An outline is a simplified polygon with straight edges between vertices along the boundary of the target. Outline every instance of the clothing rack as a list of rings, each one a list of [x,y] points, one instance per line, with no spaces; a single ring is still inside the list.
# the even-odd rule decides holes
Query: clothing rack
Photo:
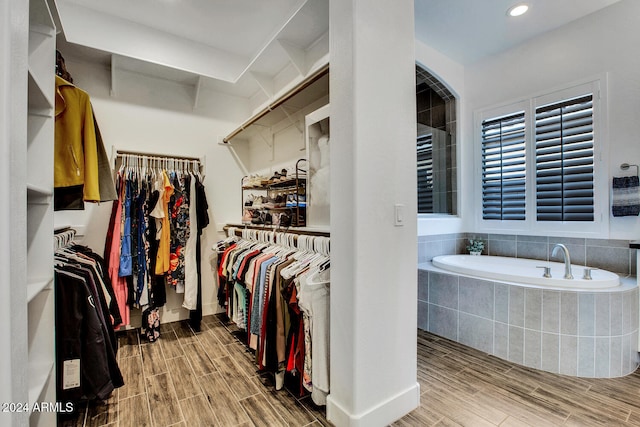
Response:
[[[250,229],[243,229],[239,230],[234,227],[227,227],[228,237],[238,236],[245,240],[267,243],[276,244],[283,246],[311,251],[328,256],[330,255],[330,241],[329,236],[311,235],[294,232],[281,232],[264,230]]]
[[[311,398],[316,405],[325,405],[330,388],[329,379],[329,329],[330,257],[328,232],[323,236],[303,234],[298,230],[285,232],[227,226],[228,238],[216,244],[219,286],[218,301],[231,322],[236,324],[240,332],[237,336],[251,349],[255,351],[255,361],[257,368],[274,374],[275,390],[281,390],[284,386],[286,373],[292,386],[290,392],[302,395],[310,392]]]
[[[73,240],[76,235],[76,230],[69,228],[56,231],[54,235],[54,251],[68,247],[73,243]]]
[[[118,170],[121,165],[140,167],[145,167],[151,169],[159,169],[188,170],[205,174],[206,156],[201,158],[197,157],[167,154],[154,153],[123,150],[118,150],[114,148],[112,156],[114,164],[114,169]]]
[[[228,224],[223,227],[223,231],[229,236],[229,230],[233,229],[236,236],[241,237],[242,235],[242,231],[246,229],[253,230],[259,230],[271,233],[288,233],[296,235],[317,236],[330,237],[330,232],[326,231],[306,230],[305,229],[281,228],[277,226],[258,225],[242,224]]]

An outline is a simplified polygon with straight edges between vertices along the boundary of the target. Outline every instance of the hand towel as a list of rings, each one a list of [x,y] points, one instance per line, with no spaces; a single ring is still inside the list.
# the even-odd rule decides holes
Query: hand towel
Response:
[[[629,177],[613,177],[613,187],[612,212],[614,217],[627,216],[637,216],[640,212],[640,179],[636,176]]]

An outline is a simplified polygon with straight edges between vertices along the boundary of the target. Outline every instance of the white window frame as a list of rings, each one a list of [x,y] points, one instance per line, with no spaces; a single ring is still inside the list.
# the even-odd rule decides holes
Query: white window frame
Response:
[[[477,232],[505,234],[520,234],[593,238],[608,238],[609,220],[609,203],[608,130],[607,79],[605,74],[596,78],[574,83],[565,87],[517,101],[476,111],[474,115],[474,192],[477,209],[475,215]],[[535,112],[537,107],[551,103],[565,100],[588,93],[593,93],[594,161],[594,221],[536,221],[535,142]],[[526,172],[525,220],[486,220],[482,218],[482,121],[517,112],[525,110]]]

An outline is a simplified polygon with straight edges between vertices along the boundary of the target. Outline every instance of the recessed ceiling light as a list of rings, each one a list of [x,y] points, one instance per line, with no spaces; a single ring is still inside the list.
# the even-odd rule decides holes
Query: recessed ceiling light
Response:
[[[507,15],[513,17],[520,16],[527,12],[529,8],[530,7],[526,4],[519,4],[513,6],[507,10]]]

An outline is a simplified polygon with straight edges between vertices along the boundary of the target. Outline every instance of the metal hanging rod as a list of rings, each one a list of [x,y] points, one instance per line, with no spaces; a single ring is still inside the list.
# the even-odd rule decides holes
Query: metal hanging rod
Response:
[[[235,137],[249,126],[253,124],[258,120],[273,110],[277,108],[285,102],[324,76],[329,72],[329,65],[327,64],[311,75],[298,85],[287,92],[275,101],[253,116],[242,124],[235,130],[225,137],[222,141],[225,144],[229,144],[231,139]]]
[[[247,229],[265,231],[272,233],[274,232],[279,233],[288,233],[296,235],[319,236],[330,237],[330,232],[326,231],[303,230],[292,228],[280,228],[272,227],[261,225],[252,225],[246,224],[238,225],[230,224],[223,227],[224,232],[227,233],[229,229],[233,230],[236,236],[242,236],[242,231]]]
[[[163,159],[170,159],[181,160],[196,161],[200,162],[201,158],[197,157],[185,156],[180,155],[164,154],[143,152],[116,150],[116,156],[121,157],[127,155],[132,156],[145,157],[150,159],[154,158]]]

